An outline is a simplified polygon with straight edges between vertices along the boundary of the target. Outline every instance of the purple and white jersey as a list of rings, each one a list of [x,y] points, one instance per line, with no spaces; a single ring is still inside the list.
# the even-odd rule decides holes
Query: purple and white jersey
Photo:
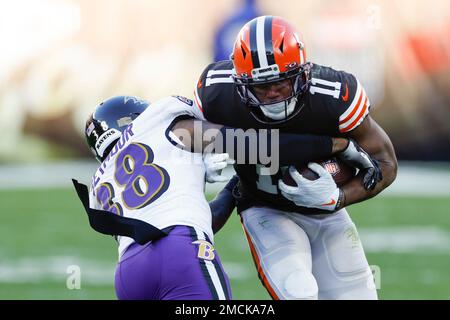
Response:
[[[211,225],[211,212],[204,195],[204,178],[205,172],[202,155],[184,151],[175,145],[181,143],[169,129],[175,118],[183,115],[187,115],[203,120],[203,115],[196,105],[189,100],[181,97],[167,97],[152,104],[124,130],[120,138],[108,156],[94,174],[90,188],[90,207],[106,210],[128,217],[141,220],[151,224],[160,229],[174,225],[185,225],[200,229],[207,234],[212,242],[213,236]],[[119,245],[119,257],[134,240],[127,237],[118,237]]]

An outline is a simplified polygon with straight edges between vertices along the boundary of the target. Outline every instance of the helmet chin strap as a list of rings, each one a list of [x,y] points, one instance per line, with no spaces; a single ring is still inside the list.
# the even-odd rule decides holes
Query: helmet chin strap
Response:
[[[284,101],[273,104],[263,105],[260,106],[261,110],[265,116],[271,119],[276,120],[283,120],[281,119],[286,118],[294,111],[297,101],[297,97],[290,99],[290,101],[286,106],[286,102]]]

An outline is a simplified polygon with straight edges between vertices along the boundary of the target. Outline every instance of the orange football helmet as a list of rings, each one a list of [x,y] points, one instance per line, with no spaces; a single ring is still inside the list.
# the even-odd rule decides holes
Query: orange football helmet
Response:
[[[234,65],[234,72],[233,77],[242,100],[249,107],[252,114],[258,121],[271,124],[284,122],[292,118],[300,112],[304,104],[298,97],[308,90],[310,64],[306,62],[306,54],[304,45],[292,25],[282,18],[273,16],[260,16],[250,21],[243,26],[237,36],[231,58]],[[270,103],[259,101],[253,89],[257,86],[265,85],[265,88],[272,83],[281,81],[289,79],[291,87],[291,94],[278,101],[271,101]]]

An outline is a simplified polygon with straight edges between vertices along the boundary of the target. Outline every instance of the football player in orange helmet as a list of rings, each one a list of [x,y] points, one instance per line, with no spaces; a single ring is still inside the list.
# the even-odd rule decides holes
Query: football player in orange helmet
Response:
[[[312,181],[304,179],[292,166],[289,171],[298,187],[288,186],[280,180],[289,167],[281,167],[275,175],[263,175],[261,165],[235,164],[235,169],[240,179],[240,192],[242,196],[238,204],[238,210],[260,278],[273,299],[377,299],[372,274],[354,224],[344,207],[375,196],[395,180],[397,169],[397,163],[393,146],[388,136],[369,114],[371,105],[364,88],[354,75],[316,64],[308,61],[304,42],[291,24],[281,17],[269,16],[260,16],[246,23],[238,33],[230,60],[215,62],[206,67],[194,91],[195,100],[206,119],[211,122],[239,128],[274,129],[293,134],[313,134],[351,139],[348,149],[368,152],[363,155],[371,165],[359,168],[359,173],[347,183],[338,188],[328,172],[311,163],[310,168],[318,173],[319,179]],[[350,158],[342,157],[349,163],[357,164]]]

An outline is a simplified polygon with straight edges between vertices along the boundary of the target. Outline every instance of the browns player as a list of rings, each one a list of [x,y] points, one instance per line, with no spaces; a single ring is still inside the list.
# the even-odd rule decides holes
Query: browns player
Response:
[[[313,162],[308,166],[320,176],[315,182],[305,179],[291,166],[288,170],[298,187],[288,186],[280,181],[284,168],[271,176],[260,174],[262,166],[236,164],[235,168],[241,180],[240,189],[242,196],[238,209],[260,279],[273,299],[377,299],[377,294],[373,284],[373,278],[354,225],[345,208],[349,205],[373,197],[393,182],[397,169],[395,153],[389,137],[369,114],[370,103],[362,84],[351,74],[308,62],[304,43],[291,25],[283,18],[271,16],[262,16],[249,21],[238,33],[230,60],[212,63],[203,71],[194,93],[196,103],[201,108],[206,119],[211,122],[239,128],[264,128],[279,129],[281,133],[312,134],[351,138],[349,148],[358,149],[360,145],[370,156],[368,160],[380,170],[361,170],[357,176],[339,188],[326,170]]]

